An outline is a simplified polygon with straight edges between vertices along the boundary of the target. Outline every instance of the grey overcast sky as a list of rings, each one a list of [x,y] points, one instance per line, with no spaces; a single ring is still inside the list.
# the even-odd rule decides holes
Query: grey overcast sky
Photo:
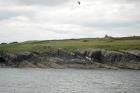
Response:
[[[140,35],[140,0],[80,0],[82,5],[78,5],[77,0],[0,0],[0,42],[24,41],[31,40],[40,40],[57,39],[78,38],[82,38],[89,37],[87,38],[98,37],[102,37],[106,34],[113,36],[127,36]]]

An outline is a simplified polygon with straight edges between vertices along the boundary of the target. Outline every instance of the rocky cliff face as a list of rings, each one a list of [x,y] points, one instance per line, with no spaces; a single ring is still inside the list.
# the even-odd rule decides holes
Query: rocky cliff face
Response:
[[[67,50],[61,49],[49,49],[49,51],[48,51],[44,54],[46,55],[35,52],[31,52],[13,53],[0,53],[0,64],[2,64],[8,66],[16,67],[21,66],[26,63],[27,65],[30,64],[42,66],[47,65],[47,64],[50,60],[47,59],[51,59],[54,63],[61,64],[92,64],[97,63],[110,64],[127,63],[135,64],[136,63],[140,64],[140,51],[138,50],[130,50],[112,51],[100,49],[94,49],[90,48],[88,49],[78,49],[74,52],[68,52]]]
[[[4,64],[8,66],[16,66],[20,65],[21,62],[26,61],[33,63],[39,62],[41,59],[39,55],[35,53],[28,52],[25,52],[21,53],[0,53],[0,63],[3,64]]]
[[[98,49],[80,49],[78,50],[77,50],[75,54],[80,57],[87,59],[88,59],[92,62],[96,62],[109,63],[125,62],[140,62],[140,54],[138,52],[140,52],[140,51],[138,51],[137,49],[137,53],[135,52],[133,52],[133,54],[126,50],[124,51],[113,51]],[[136,51],[136,50],[131,50],[131,52],[134,51]]]

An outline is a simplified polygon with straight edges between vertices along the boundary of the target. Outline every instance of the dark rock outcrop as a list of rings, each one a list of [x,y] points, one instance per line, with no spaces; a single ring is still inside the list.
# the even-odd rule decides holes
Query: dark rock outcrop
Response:
[[[95,49],[91,48],[87,49],[78,49],[74,52],[70,52],[64,49],[60,49],[54,48],[55,49],[50,49],[46,52],[44,54],[36,52],[31,52],[13,53],[0,53],[0,65],[3,64],[8,65],[6,66],[18,67],[22,67],[22,65],[30,65],[32,67],[37,66],[46,67],[43,65],[46,65],[50,60],[48,59],[52,59],[53,62],[59,64],[79,64],[88,65],[97,63],[108,64],[117,64],[121,63],[121,64],[121,66],[125,64],[122,64],[123,63],[133,63],[131,64],[138,63],[140,64],[140,52],[138,49],[135,53],[133,50],[129,51],[125,50],[117,51],[112,51],[101,49]]]
[[[21,53],[0,53],[0,63],[3,63],[7,65],[14,66],[18,66],[21,62],[26,61],[27,61],[35,63],[36,62],[41,61],[41,57],[34,53],[28,52],[25,52]]]
[[[140,62],[140,57],[137,56],[140,56],[140,55],[135,55],[131,53],[131,55],[129,52],[125,53],[127,52],[116,51],[112,51],[100,49],[78,49],[75,54],[76,54],[77,57],[81,57],[86,59],[90,59],[91,62],[96,62],[109,63],[107,62],[111,63],[124,62],[132,62],[130,61],[136,62]]]

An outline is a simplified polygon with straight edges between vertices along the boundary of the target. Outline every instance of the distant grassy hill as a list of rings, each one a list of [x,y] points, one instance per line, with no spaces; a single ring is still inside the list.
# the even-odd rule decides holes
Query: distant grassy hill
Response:
[[[55,48],[64,48],[69,50],[73,50],[79,48],[77,49],[82,48],[100,48],[112,50],[127,49],[140,49],[140,36],[135,36],[137,37],[129,37],[113,38],[90,38],[74,39],[58,40],[53,40],[37,41],[28,41],[20,43],[15,42],[7,44],[4,43],[0,44],[0,51],[5,52],[15,52],[30,51],[34,51],[43,52],[50,48],[50,47]]]

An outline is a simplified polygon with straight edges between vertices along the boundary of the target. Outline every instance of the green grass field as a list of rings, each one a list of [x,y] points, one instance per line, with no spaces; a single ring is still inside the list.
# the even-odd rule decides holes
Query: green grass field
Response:
[[[64,48],[69,50],[73,50],[83,48],[99,48],[112,50],[127,49],[140,49],[140,38],[139,36],[137,37],[130,37],[116,38],[112,38],[108,39],[104,38],[92,38],[76,39],[59,40],[53,40],[37,41],[28,41],[20,43],[15,43],[11,44],[13,43],[7,44],[0,44],[0,51],[7,52],[14,52],[31,51],[42,51],[42,52],[47,50],[49,47],[58,48]]]

